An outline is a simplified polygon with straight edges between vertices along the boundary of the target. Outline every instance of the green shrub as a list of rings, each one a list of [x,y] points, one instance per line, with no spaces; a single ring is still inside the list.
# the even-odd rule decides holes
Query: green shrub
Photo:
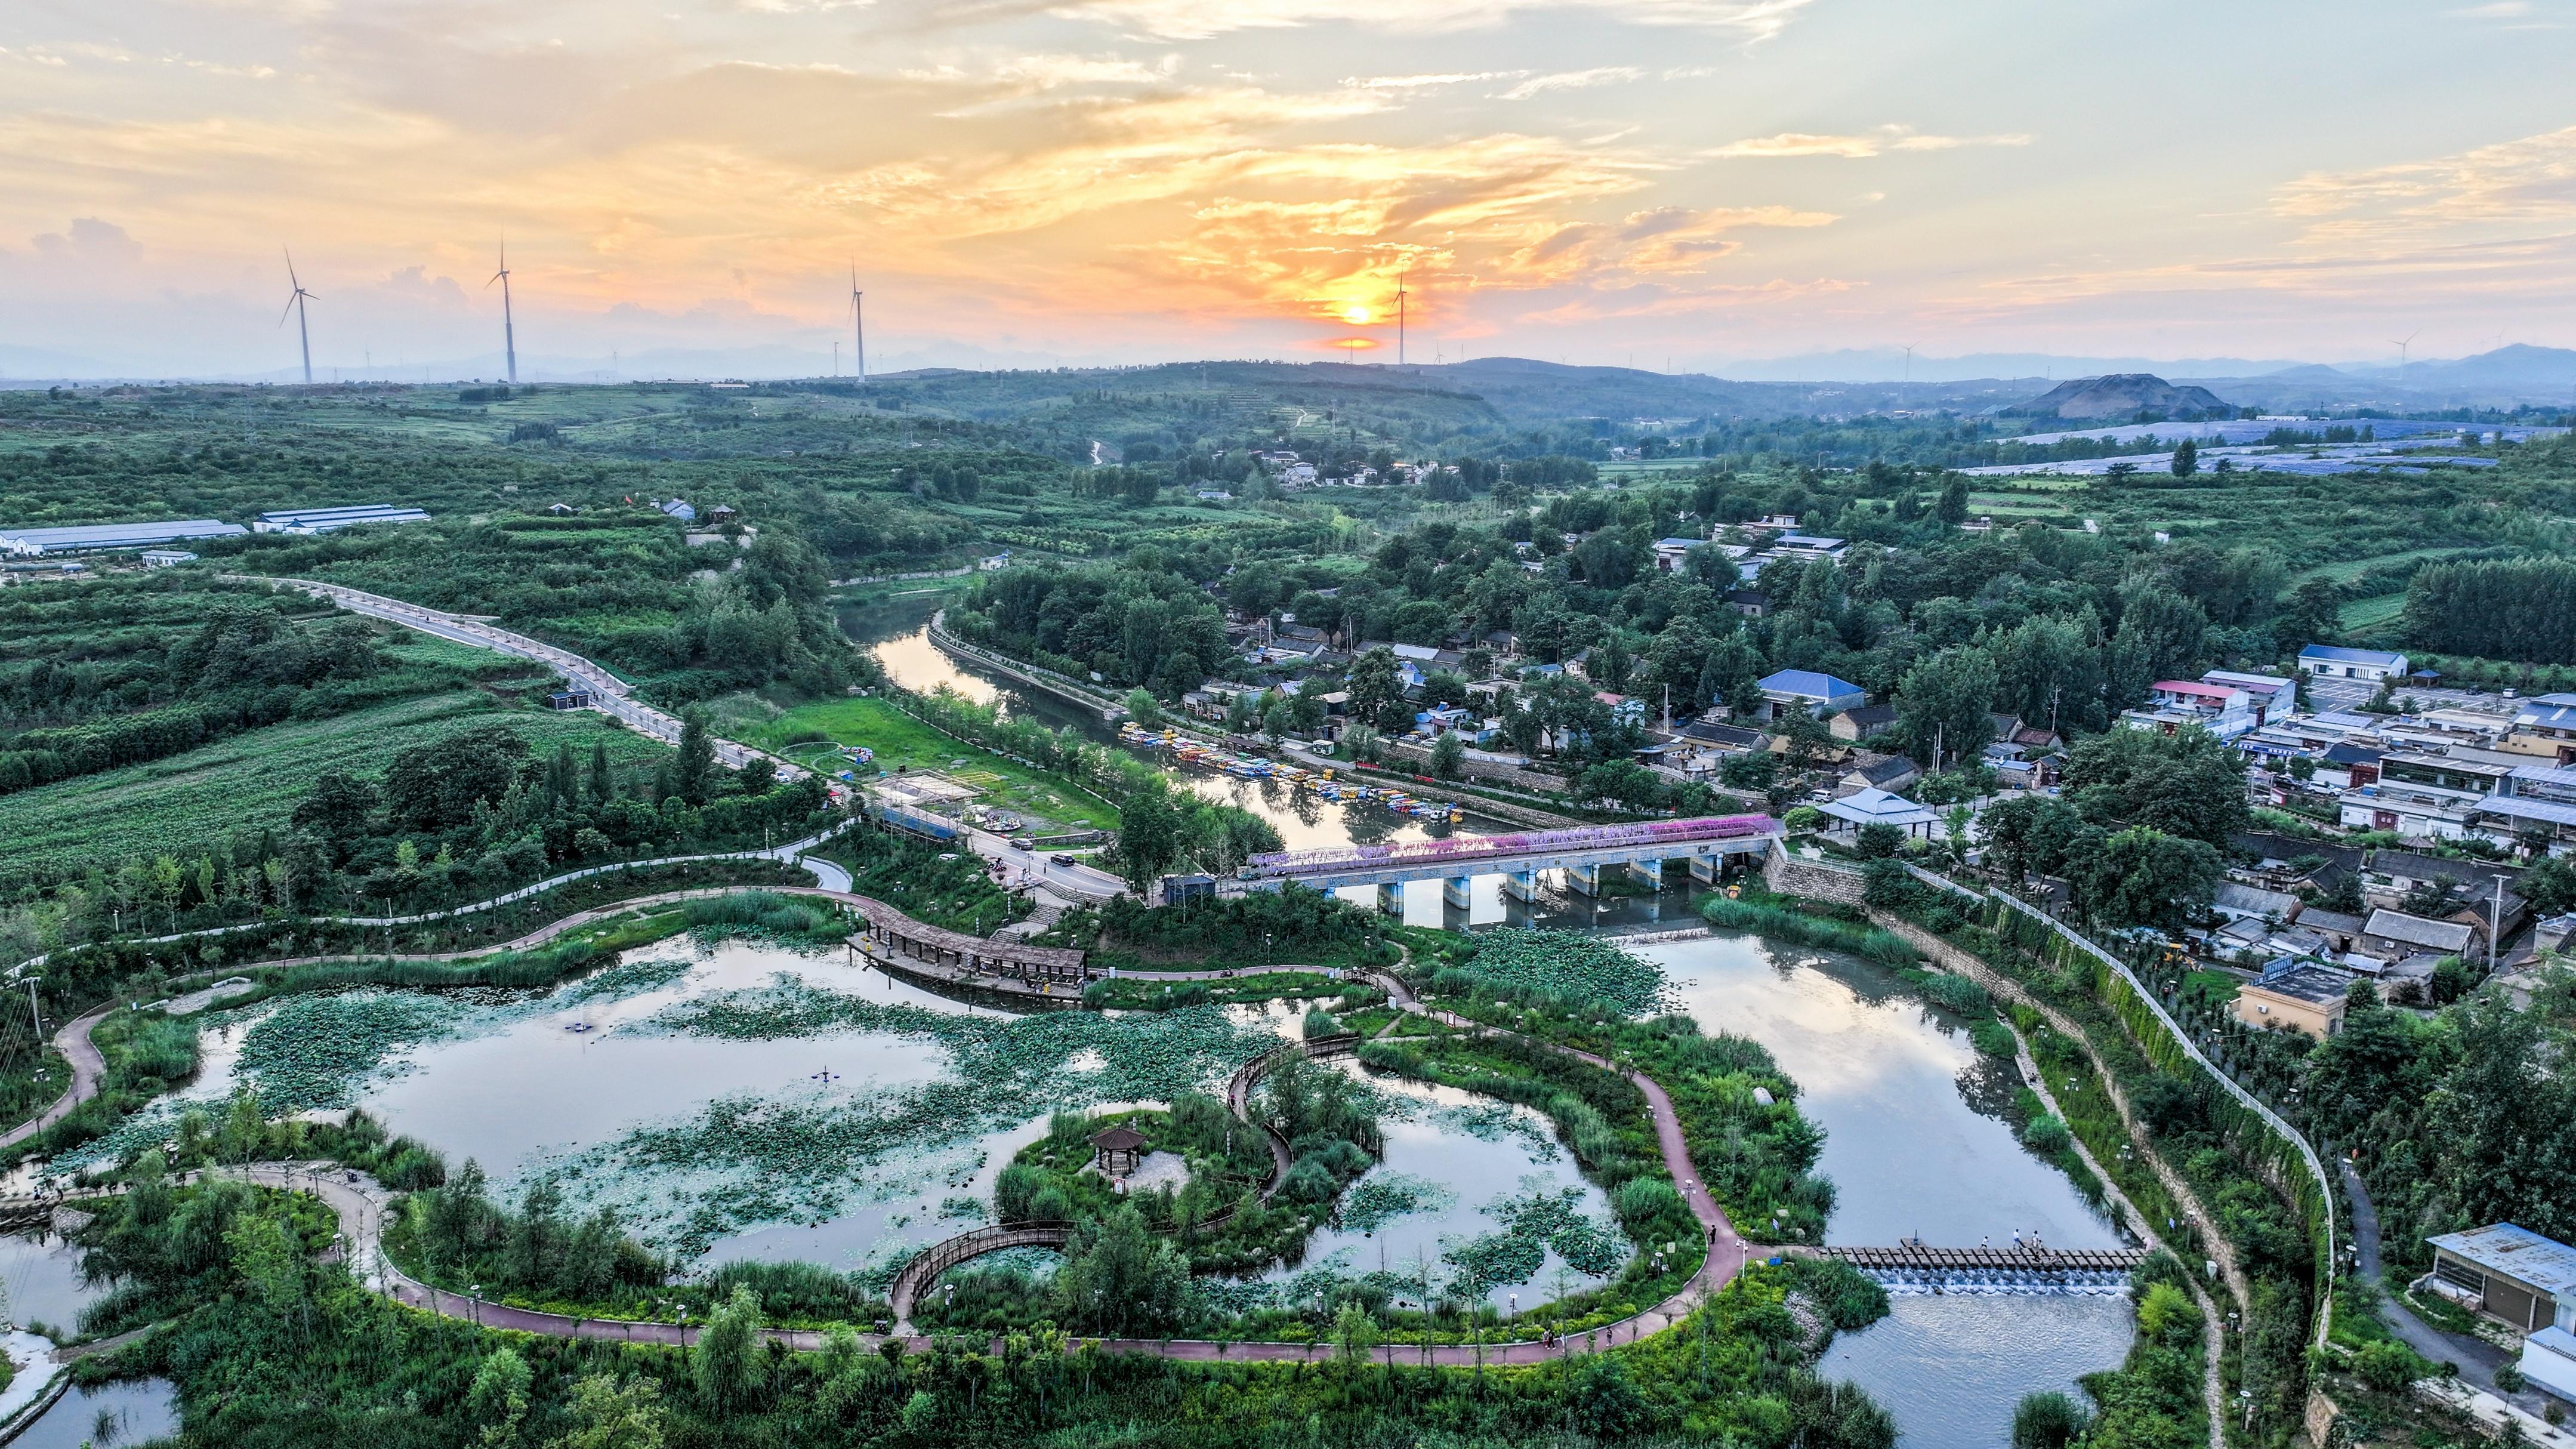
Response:
[[[1964,976],[1943,973],[1930,976],[1921,987],[1923,994],[1937,1005],[1965,1016],[1976,1017],[1991,1017],[1994,1009],[1992,997],[1982,985]]]
[[[2031,1150],[2044,1156],[2053,1157],[2067,1150],[2073,1139],[2065,1123],[2058,1117],[2043,1114],[2032,1118],[2022,1129],[2022,1140]]]
[[[1972,1023],[1969,1029],[1970,1038],[1977,1050],[1983,1054],[2001,1059],[2011,1060],[2016,1054],[2014,1035],[2001,1021],[1987,1019]]]

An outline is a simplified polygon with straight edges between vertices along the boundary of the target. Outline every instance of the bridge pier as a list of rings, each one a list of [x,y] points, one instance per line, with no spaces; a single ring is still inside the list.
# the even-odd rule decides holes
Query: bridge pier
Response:
[[[1536,872],[1528,868],[1504,873],[1501,889],[1506,897],[1527,904],[1535,903],[1537,898]]]
[[[1462,912],[1471,911],[1473,903],[1472,877],[1453,877],[1442,880],[1442,898],[1444,906]]]
[[[1627,862],[1627,869],[1634,879],[1655,889],[1660,890],[1666,861],[1660,859]]]
[[[1377,908],[1382,913],[1401,918],[1404,911],[1404,893],[1402,883],[1391,882],[1380,884],[1377,888]]]
[[[1599,866],[1595,863],[1570,864],[1564,868],[1569,889],[1584,896],[1596,896],[1600,893]]]
[[[1722,872],[1724,860],[1722,856],[1696,855],[1689,858],[1688,865],[1691,878],[1698,883],[1713,885],[1717,883]]]

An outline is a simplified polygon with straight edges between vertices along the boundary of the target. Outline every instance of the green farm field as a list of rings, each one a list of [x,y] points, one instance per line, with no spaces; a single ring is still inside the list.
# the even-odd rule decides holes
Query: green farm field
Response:
[[[878,765],[889,771],[910,768],[937,769],[986,787],[981,801],[1074,828],[1116,830],[1120,819],[1115,807],[1047,772],[1024,766],[946,735],[879,698],[824,700],[793,707],[752,731],[751,741],[796,759],[810,759],[813,751],[795,749],[790,742],[820,734],[839,744],[873,749]],[[971,763],[951,770],[950,762],[959,758]]]
[[[363,709],[325,720],[290,722],[250,732],[168,758],[0,796],[0,890],[61,877],[97,864],[112,868],[136,857],[199,848],[208,840],[236,828],[282,827],[315,778],[328,769],[373,774],[394,754],[467,728],[496,723],[511,727],[541,753],[566,740],[585,753],[594,739],[604,739],[619,762],[654,758],[664,747],[589,712],[558,713],[509,707],[480,690],[454,690]]]

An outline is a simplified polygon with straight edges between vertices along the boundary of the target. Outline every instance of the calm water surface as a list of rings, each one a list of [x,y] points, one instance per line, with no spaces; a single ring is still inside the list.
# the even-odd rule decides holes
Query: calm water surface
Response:
[[[175,1385],[165,1379],[152,1378],[88,1387],[75,1386],[10,1443],[11,1449],[101,1449],[138,1443],[174,1433],[179,1429],[179,1406]]]
[[[2012,1413],[2022,1395],[2056,1389],[2087,1403],[2077,1382],[2079,1376],[2119,1365],[2134,1335],[2134,1315],[2126,1297],[2084,1295],[1982,1298],[1922,1295],[1895,1297],[1890,1316],[1861,1333],[1839,1335],[1818,1366],[1827,1377],[1847,1379],[1866,1387],[1897,1419],[1904,1449],[1994,1449],[2009,1442]]]
[[[23,1326],[41,1323],[63,1335],[76,1329],[80,1312],[105,1291],[105,1286],[84,1286],[79,1275],[79,1250],[58,1237],[49,1233],[0,1236],[0,1289],[5,1289],[5,1310],[0,1315]]]
[[[1354,1274],[1383,1271],[1417,1281],[1426,1261],[1437,1289],[1453,1271],[1441,1262],[1443,1251],[1505,1226],[1483,1210],[1498,1199],[1574,1189],[1584,1215],[1615,1228],[1616,1218],[1601,1190],[1585,1179],[1543,1115],[1527,1107],[1499,1103],[1449,1087],[1366,1073],[1351,1062],[1334,1065],[1367,1083],[1393,1106],[1380,1117],[1386,1152],[1383,1161],[1351,1186],[1354,1192],[1373,1179],[1410,1178],[1439,1190],[1431,1206],[1393,1218],[1372,1231],[1328,1226],[1311,1237],[1303,1260],[1264,1275],[1277,1281],[1316,1267],[1334,1265]],[[1576,1272],[1549,1248],[1539,1269],[1525,1282],[1494,1285],[1485,1296],[1497,1306],[1507,1306],[1514,1295],[1533,1306],[1562,1283],[1567,1293],[1582,1291],[1605,1280]],[[1463,1108],[1510,1118],[1513,1128],[1472,1132],[1444,1112]]]

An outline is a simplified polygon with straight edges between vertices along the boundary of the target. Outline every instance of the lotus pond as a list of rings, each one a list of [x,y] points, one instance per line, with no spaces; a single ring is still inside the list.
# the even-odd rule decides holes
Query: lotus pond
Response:
[[[1047,1112],[1217,1089],[1238,1064],[1276,1045],[1287,1013],[1204,1008],[1116,1017],[1070,1011],[1021,1016],[941,997],[831,954],[805,954],[766,943],[677,940],[629,953],[619,964],[549,991],[359,991],[289,997],[207,1017],[200,1080],[88,1153],[93,1159],[166,1133],[180,1111],[213,1108],[238,1085],[257,1090],[271,1112],[363,1107],[392,1129],[484,1166],[506,1197],[541,1175],[558,1181],[573,1206],[614,1205],[634,1234],[685,1259],[792,1258],[889,1274],[912,1249],[987,1218],[992,1175],[1043,1128]]]
[[[1382,1163],[1358,1179],[1344,1194],[1336,1223],[1311,1237],[1304,1258],[1245,1285],[1208,1285],[1223,1302],[1300,1304],[1338,1279],[1371,1278],[1399,1297],[1419,1302],[1426,1270],[1438,1297],[1452,1298],[1454,1283],[1481,1280],[1488,1302],[1507,1308],[1516,1293],[1525,1306],[1594,1287],[1618,1274],[1632,1252],[1602,1191],[1584,1179],[1542,1113],[1434,1084],[1366,1073],[1353,1062],[1333,1065],[1361,1079],[1375,1098],[1386,1150]]]

